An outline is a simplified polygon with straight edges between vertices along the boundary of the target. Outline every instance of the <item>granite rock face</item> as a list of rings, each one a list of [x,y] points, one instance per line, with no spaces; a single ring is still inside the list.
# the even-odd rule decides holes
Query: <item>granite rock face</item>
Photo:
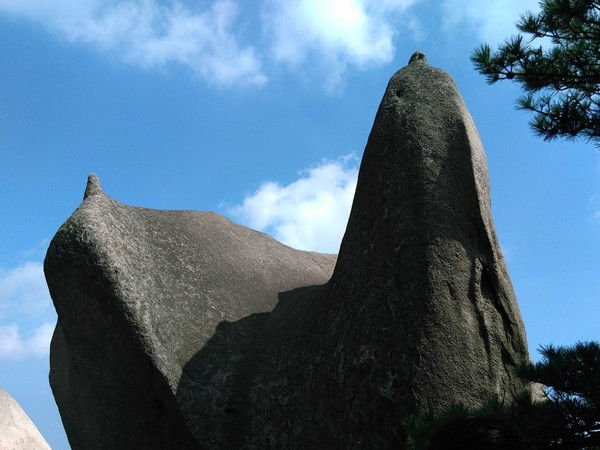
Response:
[[[295,250],[215,214],[184,211],[158,211],[126,206],[104,195],[95,176],[90,177],[84,202],[60,229],[50,245],[45,263],[46,276],[59,318],[51,348],[51,383],[72,448],[188,448],[404,448],[401,421],[411,413],[442,409],[457,401],[475,407],[494,394],[508,400],[525,388],[512,372],[515,365],[528,359],[524,328],[492,223],[486,160],[476,129],[450,75],[429,66],[423,53],[415,53],[409,64],[392,77],[383,98],[365,150],[351,215],[338,257]]]
[[[247,349],[241,339],[227,336],[226,330],[236,321],[260,321],[261,314],[272,310],[278,302],[278,294],[294,288],[324,283],[330,278],[336,256],[299,251],[285,246],[263,234],[235,224],[218,214],[186,211],[161,211],[125,206],[102,193],[97,177],[91,175],[83,203],[60,229],[51,244],[45,262],[46,277],[59,317],[51,346],[51,384],[72,449],[166,449],[219,448],[222,444],[215,441],[223,417],[227,416],[232,379],[246,374],[235,372],[245,364]],[[212,347],[215,336],[224,336],[225,345],[216,349],[204,363],[205,378],[192,378],[185,367],[198,353]]]
[[[336,441],[349,445],[367,440],[377,447],[387,444],[397,447],[404,440],[397,423],[409,413],[441,409],[457,402],[470,406],[481,405],[492,393],[508,401],[525,388],[513,371],[515,365],[529,360],[524,327],[494,227],[491,211],[487,163],[479,135],[453,80],[447,73],[429,66],[423,53],[416,52],[408,65],[391,78],[377,113],[362,161],[353,206],[333,277],[322,295],[319,347],[325,356],[317,376],[324,384],[315,399],[326,396],[330,416],[322,421]]]
[[[15,450],[50,450],[50,447],[37,428],[15,400],[4,390],[0,387],[0,449]]]

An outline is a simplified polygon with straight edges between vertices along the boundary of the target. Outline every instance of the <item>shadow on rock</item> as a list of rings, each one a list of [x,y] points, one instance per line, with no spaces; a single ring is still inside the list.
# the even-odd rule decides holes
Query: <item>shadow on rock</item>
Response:
[[[279,294],[279,301],[273,312],[253,314],[234,322],[223,321],[219,323],[214,334],[197,354],[184,366],[176,396],[193,433],[204,448],[267,448],[280,446],[281,436],[275,436],[274,430],[276,423],[288,423],[294,418],[288,417],[291,410],[282,409],[289,398],[296,395],[294,377],[282,375],[289,363],[315,348],[316,337],[310,334],[311,323],[307,314],[311,303],[318,298],[324,286],[308,286]],[[275,393],[271,390],[274,385],[279,386]],[[274,421],[272,415],[276,412],[278,420]],[[284,361],[293,352],[294,357]]]

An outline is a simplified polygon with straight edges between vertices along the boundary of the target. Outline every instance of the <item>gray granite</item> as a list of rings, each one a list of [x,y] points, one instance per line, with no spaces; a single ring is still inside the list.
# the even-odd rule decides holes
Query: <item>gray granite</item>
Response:
[[[283,245],[264,234],[233,223],[219,214],[188,211],[161,211],[127,206],[112,199],[102,192],[96,176],[91,174],[83,203],[60,229],[51,244],[45,262],[46,278],[59,316],[51,347],[51,384],[71,446],[75,449],[126,448],[193,448],[197,445],[190,429],[204,424],[191,424],[199,414],[206,419],[206,429],[196,435],[211,434],[212,422],[218,423],[225,414],[224,388],[221,383],[234,375],[221,359],[230,357],[234,362],[245,357],[245,349],[224,347],[216,357],[215,366],[204,367],[211,373],[201,382],[186,375],[185,365],[212,344],[219,329],[272,310],[278,302],[278,294],[293,288],[327,282],[332,271],[336,256],[299,251]],[[190,404],[195,404],[202,398],[201,411],[190,411]]]
[[[512,369],[528,358],[524,328],[492,221],[486,160],[476,128],[450,75],[429,66],[423,53],[415,53],[408,66],[397,72],[388,84],[362,159],[355,199],[339,256],[297,251],[214,213],[151,210],[123,205],[104,194],[96,177],[90,176],[83,203],[60,229],[50,245],[45,263],[46,277],[59,317],[51,348],[51,384],[73,449],[314,448],[404,448],[401,422],[411,413],[442,409],[457,401],[475,407],[493,394],[508,400],[525,388]]]
[[[404,439],[399,424],[409,413],[443,410],[454,402],[477,407],[493,395],[509,401],[526,387],[514,372],[515,365],[529,360],[524,326],[492,220],[487,163],[478,132],[451,76],[429,65],[423,53],[416,52],[408,66],[397,72],[390,80],[375,119],[362,160],[354,202],[333,277],[325,290],[313,333],[319,336],[318,350],[322,355],[314,376],[315,384],[304,388],[300,395],[312,395],[310,404],[301,415],[319,411],[320,433],[345,448],[367,446],[400,448]],[[300,444],[302,437],[297,435],[293,441]]]

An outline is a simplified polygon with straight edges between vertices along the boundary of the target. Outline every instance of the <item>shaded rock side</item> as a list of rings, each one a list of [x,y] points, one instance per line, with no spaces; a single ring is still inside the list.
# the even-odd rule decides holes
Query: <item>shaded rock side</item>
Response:
[[[162,211],[126,206],[104,195],[96,177],[91,174],[83,203],[59,230],[50,245],[45,261],[46,278],[58,315],[58,323],[52,340],[50,381],[72,449],[158,449],[231,448],[223,436],[232,426],[226,420],[236,408],[227,402],[241,386],[236,380],[251,373],[247,366],[249,338],[242,333],[227,335],[234,323],[249,324],[243,331],[251,334],[278,302],[279,293],[301,287],[323,284],[331,277],[336,256],[295,250],[279,243],[263,234],[235,224],[218,214],[187,211]],[[193,361],[202,353],[210,352],[196,371]]]
[[[404,438],[399,424],[410,413],[440,410],[455,402],[478,407],[492,395],[508,401],[526,388],[513,372],[516,365],[529,360],[524,327],[492,221],[487,163],[479,135],[451,76],[428,65],[424,55],[416,52],[408,66],[397,72],[390,80],[377,113],[362,160],[354,202],[334,273],[319,305],[319,347],[323,355],[316,377],[322,384],[313,387],[313,400],[323,412],[321,422],[328,437],[346,447],[366,445],[401,447]]]
[[[50,447],[37,428],[20,406],[6,391],[0,388],[0,449],[13,450],[50,450]]]

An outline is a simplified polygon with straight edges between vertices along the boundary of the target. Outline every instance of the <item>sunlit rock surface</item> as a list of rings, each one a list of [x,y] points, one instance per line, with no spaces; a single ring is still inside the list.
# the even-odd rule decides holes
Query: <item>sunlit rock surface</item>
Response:
[[[37,428],[20,406],[6,391],[0,388],[0,449],[5,450],[50,450],[50,447]]]

